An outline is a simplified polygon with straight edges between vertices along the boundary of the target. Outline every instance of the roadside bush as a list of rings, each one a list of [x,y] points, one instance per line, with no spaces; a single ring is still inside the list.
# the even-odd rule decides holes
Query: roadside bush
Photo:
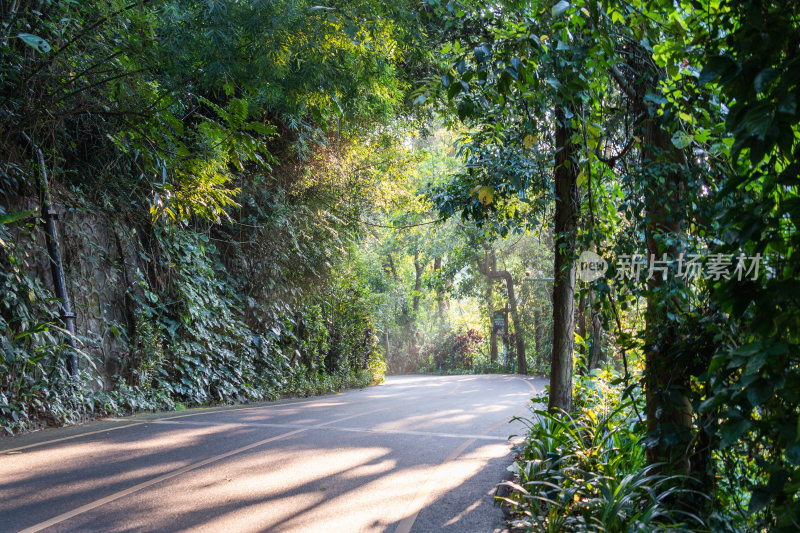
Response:
[[[52,295],[39,281],[28,276],[22,258],[27,254],[10,230],[10,224],[17,222],[17,235],[32,236],[32,223],[21,223],[23,213],[7,213],[0,205],[0,329],[0,341],[2,345],[0,352],[0,426],[9,434],[31,429],[46,423],[64,424],[80,420],[90,408],[92,400],[85,396],[92,391],[85,384],[85,377],[69,384],[65,374],[58,319],[51,308]],[[25,240],[33,245],[33,237]]]
[[[479,353],[484,341],[483,335],[475,329],[469,329],[462,333],[448,333],[438,338],[431,344],[424,346],[421,352],[422,360],[427,362],[427,371],[440,371],[444,372],[472,370],[476,357]]]
[[[152,237],[156,253],[145,259],[152,268],[148,279],[140,272],[128,294],[135,305],[133,334],[124,338],[129,355],[109,391],[104,389],[94,369],[93,356],[79,349],[81,373],[73,379],[66,375],[59,323],[51,293],[37,280],[27,274],[19,257],[23,256],[5,224],[0,225],[0,265],[0,292],[3,296],[0,308],[0,426],[10,435],[48,424],[59,425],[78,423],[90,417],[174,408],[180,404],[192,405],[270,400],[285,396],[306,396],[382,382],[386,366],[379,352],[363,289],[356,280],[344,275],[326,283],[308,306],[298,301],[293,307],[296,312],[260,335],[243,322],[245,303],[235,290],[236,285],[219,262],[216,249],[203,234],[175,227],[156,229]]]
[[[631,400],[621,401],[619,390],[600,377],[602,371],[582,379],[581,388],[596,391],[578,403],[573,413],[555,414],[533,407],[531,416],[525,420],[528,430],[515,461],[509,469],[514,473],[514,480],[502,484],[510,490],[509,495],[498,498],[508,503],[513,513],[512,527],[521,531],[554,532],[616,532],[673,530],[694,531],[707,529],[700,519],[693,515],[677,513],[672,504],[677,497],[695,497],[684,486],[687,479],[680,476],[665,476],[658,473],[658,466],[647,465],[644,441],[645,428]]]

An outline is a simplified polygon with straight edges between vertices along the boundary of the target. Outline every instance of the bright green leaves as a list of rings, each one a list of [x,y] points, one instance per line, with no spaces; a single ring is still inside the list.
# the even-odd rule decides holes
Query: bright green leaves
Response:
[[[276,132],[276,127],[256,121],[248,121],[249,102],[242,98],[231,98],[224,107],[204,97],[197,97],[197,101],[210,113],[198,114],[201,120],[191,122],[188,128],[178,119],[168,112],[161,117],[170,127],[172,134],[168,137],[178,159],[163,173],[170,178],[159,186],[164,194],[158,197],[150,212],[155,219],[164,216],[173,220],[182,220],[192,214],[218,221],[227,217],[227,208],[237,205],[235,199],[240,190],[228,186],[234,179],[233,172],[244,172],[249,163],[255,164],[259,170],[269,169],[272,157],[267,147],[268,142]]]
[[[494,188],[490,186],[477,186],[477,199],[482,205],[487,206],[492,202],[494,195]]]
[[[523,142],[523,146],[528,149],[532,148],[536,142],[536,138],[532,135],[528,134],[524,137]]]
[[[6,213],[0,213],[0,225],[9,225],[24,219],[37,212],[34,210],[26,211]],[[2,241],[0,241],[0,245],[3,245]]]
[[[673,134],[671,140],[673,145],[677,148],[682,150],[688,147],[691,143],[693,139],[693,136],[682,131],[678,131]]]

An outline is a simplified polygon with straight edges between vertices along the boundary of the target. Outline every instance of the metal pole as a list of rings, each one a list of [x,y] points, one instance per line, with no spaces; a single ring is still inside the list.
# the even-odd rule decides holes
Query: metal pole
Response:
[[[66,359],[66,366],[69,375],[74,376],[77,370],[77,364],[75,338],[75,319],[76,315],[72,312],[69,298],[66,289],[61,258],[59,252],[55,222],[58,217],[52,205],[47,178],[45,163],[41,149],[22,131],[21,136],[36,151],[40,168],[41,175],[40,186],[42,223],[45,229],[45,235],[54,287],[56,296],[61,301],[60,317],[68,333],[66,340],[69,348]]]

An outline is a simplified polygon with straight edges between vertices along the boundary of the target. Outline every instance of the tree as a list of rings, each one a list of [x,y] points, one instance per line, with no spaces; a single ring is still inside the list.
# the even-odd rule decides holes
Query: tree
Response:
[[[508,298],[508,305],[514,326],[515,330],[515,336],[517,363],[517,373],[525,375],[528,373],[523,330],[517,304],[517,298],[512,275],[506,270],[497,271],[496,266],[496,262],[493,251],[490,246],[484,243],[485,254],[482,262],[478,257],[478,270],[491,280],[500,280],[505,281]]]

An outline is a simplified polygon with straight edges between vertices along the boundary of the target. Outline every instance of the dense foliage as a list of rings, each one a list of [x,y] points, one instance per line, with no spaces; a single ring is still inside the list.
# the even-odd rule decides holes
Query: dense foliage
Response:
[[[573,396],[583,394],[584,383],[572,383],[575,368],[570,336],[580,325],[572,306],[588,292],[593,295],[593,312],[615,336],[614,358],[626,383],[641,385],[624,390],[626,398],[644,395],[643,418],[633,447],[645,449],[648,463],[674,485],[687,473],[690,486],[710,497],[705,500],[678,493],[664,501],[674,510],[715,518],[715,528],[747,530],[794,530],[798,522],[796,446],[800,430],[795,378],[798,324],[796,246],[798,124],[797,93],[800,28],[796,3],[751,1],[621,2],[442,2],[428,1],[430,18],[439,22],[441,52],[450,58],[440,80],[430,84],[428,97],[439,95],[469,128],[460,145],[467,164],[462,172],[433,190],[433,197],[442,216],[459,215],[494,234],[507,235],[520,228],[537,228],[549,219],[555,233],[553,343],[549,405],[553,413],[574,411]],[[588,285],[575,284],[575,263],[581,250],[596,250],[610,265],[606,275]],[[586,427],[581,414],[575,414],[569,427]],[[640,378],[631,373],[634,364],[644,364]],[[551,517],[555,524],[569,509],[563,508]]]
[[[622,388],[611,384],[621,381],[613,372],[596,372],[577,382],[582,395],[573,414],[559,416],[545,410],[532,409],[531,418],[525,419],[530,429],[511,469],[518,479],[504,484],[513,491],[504,500],[509,504],[515,517],[511,524],[520,531],[586,531],[609,532],[668,530],[663,525],[674,522],[683,530],[704,530],[709,527],[700,517],[675,511],[670,502],[683,491],[703,500],[704,495],[676,485],[675,481],[684,481],[678,476],[669,477],[656,472],[657,465],[648,465],[641,437],[644,427],[636,412],[645,405],[634,406],[632,399],[620,399]]]
[[[45,422],[70,423],[91,415],[201,403],[251,401],[366,384],[389,372],[550,372],[549,409],[535,412],[517,462],[509,500],[523,529],[628,531],[673,527],[730,531],[794,531],[800,521],[800,264],[796,258],[800,235],[800,8],[795,1],[713,0],[350,1],[123,0],[23,0],[3,3],[0,36],[0,189],[0,292],[0,423],[11,433]],[[78,333],[79,376],[66,376],[64,332],[43,266],[35,199],[43,195],[36,147],[42,148],[56,205],[71,216],[101,226],[113,246],[64,228],[61,240],[87,257],[68,257],[68,287],[73,294],[95,290],[79,266],[91,264],[122,291],[123,319],[105,317]],[[596,251],[609,268],[599,279],[576,281],[576,263],[582,251]]]
[[[0,407],[3,428],[12,432],[46,421],[67,422],[102,413],[200,403],[250,401],[372,383],[383,373],[363,281],[347,264],[367,217],[386,200],[380,179],[403,162],[398,122],[409,78],[425,71],[428,60],[409,4],[366,2],[323,7],[310,3],[143,1],[138,2],[45,0],[2,3],[3,27],[0,40],[2,187],[3,344]],[[81,375],[69,380],[63,369],[63,334],[41,265],[34,214],[22,210],[41,192],[35,148],[42,148],[55,204],[109,229],[119,251],[78,234],[91,247],[88,257],[73,258],[66,271],[69,292],[96,290],[80,273],[86,262],[123,286],[124,321],[107,318],[78,334]],[[98,360],[112,344],[119,355]],[[62,243],[69,257],[71,241]]]

